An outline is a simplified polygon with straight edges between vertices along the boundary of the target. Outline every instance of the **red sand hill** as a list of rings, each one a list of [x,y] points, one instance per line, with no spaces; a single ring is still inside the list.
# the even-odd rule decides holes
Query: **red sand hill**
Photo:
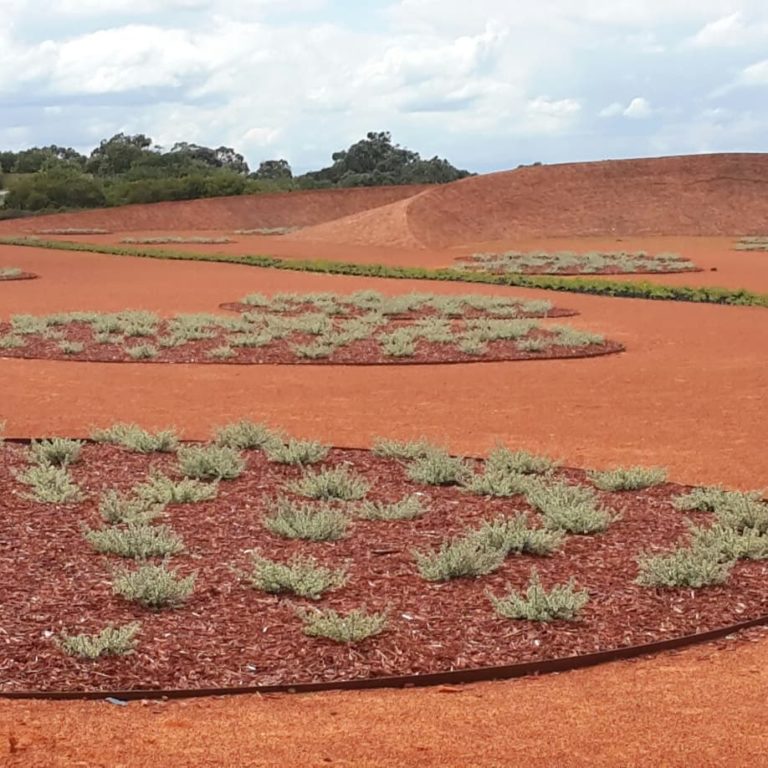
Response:
[[[301,191],[143,204],[9,220],[0,223],[0,233],[21,232],[29,233],[50,228],[100,228],[116,231],[154,231],[225,230],[280,227],[310,227],[337,218],[349,216],[367,209],[385,205],[420,192],[426,188],[422,185],[407,186]]]
[[[759,234],[768,231],[768,154],[720,154],[526,167],[511,171],[469,178],[452,184],[432,187],[415,196],[293,234],[292,239],[329,241],[366,245],[394,245],[436,248],[514,238],[614,235],[736,235]]]

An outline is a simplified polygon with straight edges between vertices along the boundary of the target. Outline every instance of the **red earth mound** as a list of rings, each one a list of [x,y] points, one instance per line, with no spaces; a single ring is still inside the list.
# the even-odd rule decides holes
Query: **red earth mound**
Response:
[[[309,227],[337,218],[349,216],[367,209],[385,205],[421,192],[425,186],[412,186],[300,191],[136,205],[10,220],[0,222],[0,233],[21,232],[32,233],[51,228],[96,228],[125,231],[150,230],[228,230],[254,228]]]
[[[432,187],[408,199],[403,199],[374,211],[369,210],[289,236],[295,239],[344,242],[357,244],[442,247],[515,237],[626,235],[734,235],[762,233],[768,214],[768,199],[765,195],[765,180],[768,176],[768,154],[719,154],[526,167],[512,171],[473,177],[451,184]]]

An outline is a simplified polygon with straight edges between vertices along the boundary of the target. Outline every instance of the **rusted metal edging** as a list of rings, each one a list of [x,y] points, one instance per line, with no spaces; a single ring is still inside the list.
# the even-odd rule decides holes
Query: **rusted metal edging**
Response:
[[[226,696],[286,693],[312,693],[319,692],[424,687],[484,682],[576,670],[613,661],[630,659],[716,640],[753,627],[768,625],[768,616],[762,616],[751,620],[699,633],[646,644],[624,647],[582,655],[508,665],[448,671],[416,675],[406,675],[333,681],[223,688],[108,691],[52,691],[0,692],[0,698],[15,700],[92,700],[113,699],[123,702],[139,700],[163,700]]]

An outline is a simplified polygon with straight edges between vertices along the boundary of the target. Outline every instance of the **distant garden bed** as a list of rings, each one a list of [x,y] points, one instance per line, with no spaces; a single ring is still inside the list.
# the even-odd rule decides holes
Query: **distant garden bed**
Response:
[[[561,467],[548,458],[498,446],[485,461],[456,457],[427,442],[376,441],[372,452],[329,448],[317,442],[292,439],[257,424],[238,422],[218,430],[209,444],[181,444],[172,429],[153,434],[127,424],[94,431],[91,443],[55,438],[26,445],[0,444],[0,484],[4,500],[0,529],[0,574],[3,585],[3,692],[30,690],[106,690],[287,684],[424,673],[558,658],[678,637],[762,616],[768,611],[768,506],[759,494],[684,487],[667,482],[664,469],[628,468],[593,473]]]
[[[26,272],[16,267],[5,268],[0,267],[0,281],[25,280],[38,278],[39,277],[36,273]]]
[[[548,252],[543,251],[531,252],[508,251],[503,253],[479,253],[457,259],[457,268],[468,271],[483,271],[495,274],[583,275],[592,274],[615,275],[619,274],[668,273],[702,271],[691,260],[676,254],[662,253],[653,256],[645,252],[596,252],[578,253],[570,251]]]
[[[415,294],[386,297],[371,290],[345,296],[333,294],[278,294],[272,298],[254,294],[237,303],[221,306],[239,311],[239,318],[210,314],[179,315],[168,319],[146,311],[111,313],[73,312],[44,316],[18,315],[0,326],[0,352],[3,356],[107,362],[227,363],[242,364],[328,364],[365,365],[516,360],[595,356],[623,350],[622,346],[601,336],[563,325],[545,325],[533,318],[559,317],[573,313],[552,306],[549,302],[477,295],[451,296]]]

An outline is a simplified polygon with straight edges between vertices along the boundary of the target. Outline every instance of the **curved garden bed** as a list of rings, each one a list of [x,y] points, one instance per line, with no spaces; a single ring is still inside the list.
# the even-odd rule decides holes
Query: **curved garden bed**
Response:
[[[478,253],[457,259],[456,264],[459,270],[484,272],[495,274],[554,275],[611,275],[634,274],[667,274],[685,272],[698,272],[703,270],[687,258],[677,254],[667,253],[652,255],[645,252],[596,252],[578,253],[569,251],[549,252],[525,252],[510,251],[501,253]]]
[[[252,424],[220,431],[217,449],[177,448],[173,434],[154,436],[126,428],[98,433],[99,444],[4,445],[0,450],[0,481],[5,500],[0,525],[0,569],[5,589],[1,610],[4,633],[3,692],[30,690],[114,690],[272,685],[430,673],[559,658],[671,639],[768,614],[768,506],[755,495],[700,492],[665,482],[662,472],[596,474],[551,466],[541,459],[498,449],[487,462],[457,460],[428,445],[380,443],[375,453],[287,442]],[[125,535],[132,514],[135,547],[138,527],[174,544],[166,566],[180,580],[196,574],[193,588],[172,607],[148,608],[118,593],[118,582],[143,568],[141,561],[95,551]],[[535,570],[545,592],[565,586],[573,616],[550,621],[502,617],[492,601],[516,590],[529,610],[541,600],[524,601]],[[314,599],[268,592],[282,582],[274,569],[297,558],[330,572],[330,586]],[[77,655],[85,640],[109,626],[133,632],[123,654],[87,660]],[[184,476],[203,476],[199,483],[182,489],[208,500],[146,506],[175,490]],[[337,642],[351,611],[361,611],[358,627],[374,632],[358,642]],[[321,541],[285,537],[309,524],[315,535],[324,527],[338,538]],[[309,497],[320,488],[333,489],[354,499],[324,501]],[[642,556],[673,552],[680,562],[649,564]],[[473,551],[433,558],[443,545],[458,544]],[[687,586],[651,586],[654,578],[685,577]],[[458,575],[466,564],[480,561],[485,571],[473,577]],[[327,638],[319,618],[329,619],[337,640]],[[316,572],[292,585],[318,585]],[[637,490],[598,490],[636,484],[653,484]],[[313,466],[278,463],[299,457]],[[713,584],[695,587],[696,577]]]
[[[0,281],[24,280],[35,279],[39,277],[36,273],[26,272],[18,268],[0,268]]]
[[[455,363],[596,356],[621,351],[622,345],[568,326],[540,324],[535,318],[561,317],[573,313],[546,302],[483,296],[449,296],[411,295],[386,298],[372,291],[353,295],[357,304],[332,294],[284,294],[273,297],[247,297],[244,303],[226,304],[221,307],[239,311],[239,318],[210,314],[182,315],[165,319],[145,310],[110,314],[77,312],[38,317],[21,314],[0,325],[0,354],[9,357],[105,362],[134,362],[266,364],[334,364],[357,365]]]

